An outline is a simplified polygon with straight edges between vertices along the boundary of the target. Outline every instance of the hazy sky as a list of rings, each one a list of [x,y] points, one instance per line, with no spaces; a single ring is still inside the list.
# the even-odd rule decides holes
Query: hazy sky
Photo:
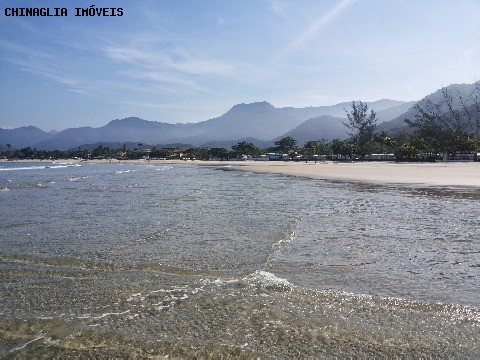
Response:
[[[480,0],[97,0],[53,0],[31,1],[9,0],[0,2],[0,128],[34,125],[44,130],[83,126],[103,126],[111,120],[131,116],[163,122],[196,122],[219,116],[236,104],[266,100],[276,107],[291,106],[298,107],[328,105],[354,100],[370,101],[386,98],[401,100],[418,100],[444,86],[454,83],[472,83],[480,79]],[[68,17],[6,17],[6,7],[33,7],[68,7]],[[124,16],[120,17],[75,17],[75,7],[88,7],[94,4],[98,7],[122,7]]]

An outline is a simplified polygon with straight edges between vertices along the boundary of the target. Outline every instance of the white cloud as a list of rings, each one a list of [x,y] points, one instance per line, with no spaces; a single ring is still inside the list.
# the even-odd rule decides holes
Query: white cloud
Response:
[[[167,68],[174,69],[180,72],[192,74],[208,74],[227,75],[233,72],[234,67],[223,62],[209,59],[189,52],[181,49],[168,50],[164,48],[148,49],[142,49],[138,47],[129,46],[125,47],[107,47],[104,52],[112,59],[132,64],[136,64],[147,67],[151,69],[158,69]]]
[[[111,58],[118,61],[130,63],[147,62],[151,63],[155,61],[152,55],[133,47],[108,47],[104,49],[106,55]]]
[[[170,60],[166,65],[180,71],[192,74],[205,74],[224,75],[228,75],[233,73],[234,67],[225,63],[217,61],[200,58],[193,56],[184,56],[180,61],[176,61]]]
[[[339,15],[347,8],[352,4],[353,4],[353,0],[342,0],[339,4],[334,7],[318,19],[309,24],[306,30],[299,35],[288,47],[289,50],[305,42],[312,37],[328,24],[336,20]]]
[[[56,60],[51,54],[31,48],[15,44],[10,43],[6,41],[0,41],[0,47],[7,49],[5,52],[5,56],[2,56],[3,59],[16,66],[20,69],[67,86],[76,86],[78,83],[74,77],[61,70],[58,66],[52,66]]]
[[[183,87],[184,88],[188,88],[199,91],[207,91],[192,80],[177,76],[174,74],[167,72],[158,71],[140,70],[127,70],[119,72],[121,75],[129,77],[134,79],[147,80],[150,84],[148,85],[156,85],[158,89],[164,92],[169,93],[178,93],[178,87],[172,87],[158,86],[158,84],[169,84]]]

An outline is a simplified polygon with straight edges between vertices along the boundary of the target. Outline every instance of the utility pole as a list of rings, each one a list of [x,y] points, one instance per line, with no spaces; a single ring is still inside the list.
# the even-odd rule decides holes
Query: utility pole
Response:
[[[478,80],[475,84],[475,97],[476,117],[476,123],[475,140],[475,144],[474,148],[475,150],[474,157],[474,161],[479,161],[478,156],[479,150],[479,137],[480,117],[480,107],[478,99],[478,97],[480,90],[480,85]]]
[[[475,143],[475,148],[474,146],[475,151],[474,156],[474,161],[478,161],[479,145],[479,135],[480,117],[480,113],[478,107],[478,103],[477,105],[476,124]]]

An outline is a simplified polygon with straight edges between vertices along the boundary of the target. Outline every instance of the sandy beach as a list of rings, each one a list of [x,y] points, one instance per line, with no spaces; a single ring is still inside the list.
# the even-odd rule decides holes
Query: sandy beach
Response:
[[[454,163],[409,163],[375,162],[346,163],[326,162],[310,163],[298,162],[247,162],[240,165],[232,165],[238,168],[250,171],[283,174],[335,181],[356,182],[378,184],[398,184],[428,186],[473,187],[480,187],[480,163]]]
[[[307,162],[245,161],[232,161],[228,162],[214,161],[181,161],[177,164],[186,164],[220,166],[230,166],[235,169],[263,173],[273,173],[296,176],[334,181],[366,183],[375,184],[399,184],[415,186],[468,187],[480,187],[480,162],[456,162],[434,163],[407,163],[385,162],[354,162],[350,163],[342,162]]]

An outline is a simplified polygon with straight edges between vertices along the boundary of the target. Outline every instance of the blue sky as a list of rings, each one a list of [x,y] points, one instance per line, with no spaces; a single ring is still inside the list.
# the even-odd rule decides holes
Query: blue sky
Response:
[[[480,79],[480,53],[479,28],[480,0],[175,0],[99,0],[92,2],[81,0],[56,0],[34,1],[9,0],[0,2],[0,128],[34,125],[46,131],[83,126],[101,127],[113,119],[135,116],[148,120],[167,122],[197,122],[219,116],[236,104],[266,100],[276,107],[291,106],[299,107],[327,105],[353,100],[372,101],[385,98],[400,100],[418,100],[444,86],[454,83],[472,83]],[[69,17],[5,17],[5,7],[68,7]],[[94,4],[98,7],[123,7],[124,17],[74,17],[75,7],[87,7]]]

